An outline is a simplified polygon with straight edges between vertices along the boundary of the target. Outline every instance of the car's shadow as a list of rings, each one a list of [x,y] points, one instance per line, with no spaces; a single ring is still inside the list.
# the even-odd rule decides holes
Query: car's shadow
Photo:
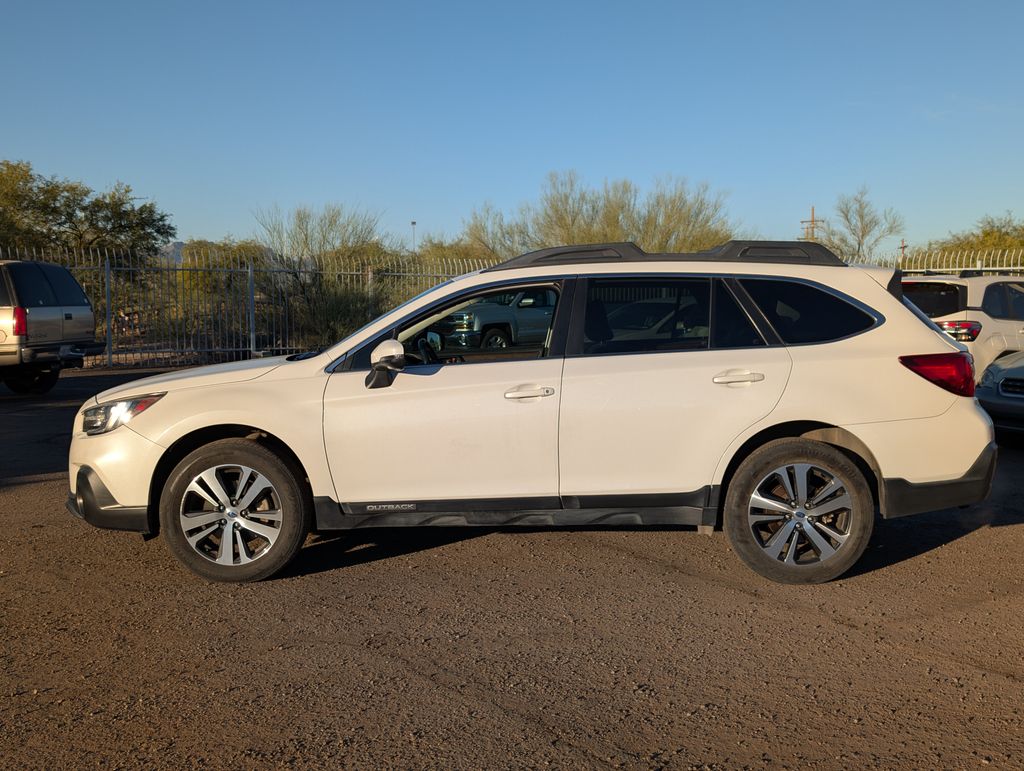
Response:
[[[1018,501],[1016,494],[1024,468],[1024,438],[1000,437],[1000,457],[992,494],[988,501],[961,509],[952,509],[891,520],[877,519],[873,536],[864,556],[845,576],[851,577],[879,570],[919,556],[953,542],[983,527],[1000,527],[1024,524],[1024,500]],[[420,527],[416,528],[371,528],[318,535],[312,537],[281,577],[313,574],[396,557],[442,547],[497,532],[534,532],[538,528],[505,528],[477,527],[449,528]],[[674,537],[698,537],[692,528],[678,527],[646,528],[618,527],[565,528],[568,532],[591,531],[649,531],[656,529]]]

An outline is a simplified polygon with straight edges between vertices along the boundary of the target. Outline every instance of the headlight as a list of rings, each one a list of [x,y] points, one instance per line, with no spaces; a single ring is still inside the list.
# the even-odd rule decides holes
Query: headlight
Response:
[[[987,369],[983,374],[978,385],[979,388],[993,388],[995,385],[995,378],[991,370]]]
[[[83,416],[83,427],[86,434],[91,435],[103,434],[113,430],[119,426],[127,423],[134,417],[150,407],[163,397],[163,393],[135,397],[130,399],[108,402],[86,409]]]

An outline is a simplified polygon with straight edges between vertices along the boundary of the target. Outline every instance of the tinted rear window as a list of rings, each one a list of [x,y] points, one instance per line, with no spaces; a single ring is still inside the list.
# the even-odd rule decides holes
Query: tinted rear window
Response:
[[[963,310],[966,306],[966,289],[963,285],[938,282],[918,282],[904,281],[903,286],[904,296],[911,300],[914,304],[928,316],[932,318],[940,317],[956,313]]]
[[[43,264],[39,266],[43,271],[57,297],[59,304],[63,306],[86,306],[90,303],[81,287],[68,270],[61,266],[52,264]]]
[[[860,332],[874,325],[874,319],[868,314],[846,301],[828,292],[806,284],[783,280],[761,279],[741,279],[741,283],[755,301],[784,342],[788,344],[817,343],[840,339]]]
[[[25,307],[59,306],[52,288],[37,264],[29,263],[14,263],[8,266],[9,274],[13,281],[19,305]]]
[[[2,268],[0,268],[0,307],[9,307],[13,305],[11,301],[9,290],[8,290],[5,276]]]

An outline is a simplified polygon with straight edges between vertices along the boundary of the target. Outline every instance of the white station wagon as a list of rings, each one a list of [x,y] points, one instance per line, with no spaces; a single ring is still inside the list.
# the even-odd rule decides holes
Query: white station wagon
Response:
[[[730,242],[706,253],[649,255],[630,243],[550,248],[442,284],[382,316],[340,343],[319,352],[187,370],[135,381],[100,394],[81,407],[70,452],[70,510],[96,526],[163,535],[173,553],[192,571],[214,581],[246,581],[271,577],[294,558],[309,531],[396,526],[694,526],[706,533],[721,524],[742,561],[776,582],[807,583],[832,580],[858,561],[871,536],[876,514],[895,517],[980,501],[988,494],[996,460],[992,424],[975,399],[971,356],[902,297],[900,277],[893,269],[849,267],[821,245],[798,242]],[[490,296],[534,289],[550,290],[556,300],[544,342],[518,346],[446,349],[438,331],[450,316]]]

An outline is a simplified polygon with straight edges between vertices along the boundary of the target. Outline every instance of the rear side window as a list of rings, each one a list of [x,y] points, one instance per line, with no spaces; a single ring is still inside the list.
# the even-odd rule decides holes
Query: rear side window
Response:
[[[59,304],[63,306],[86,306],[90,303],[81,287],[68,270],[61,266],[52,264],[41,264],[39,266],[48,280],[51,287],[55,293]]]
[[[988,286],[985,291],[982,304],[982,310],[990,316],[994,318],[1008,318],[1007,299],[1005,289],[1003,284],[999,283]]]
[[[2,268],[0,268],[0,307],[9,307],[13,305],[7,285],[5,276]]]
[[[937,282],[920,282],[904,281],[903,286],[904,295],[929,317],[934,318],[950,315],[966,309],[966,289],[965,285]]]
[[[583,354],[590,355],[707,349],[709,342],[709,322],[711,283],[710,279],[684,279],[659,278],[655,279],[591,279],[588,284],[583,335]]]
[[[786,344],[820,343],[840,339],[860,332],[872,326],[876,322],[870,315],[844,300],[828,292],[809,285],[785,280],[763,279],[740,279],[741,283]]]
[[[26,307],[42,307],[59,305],[52,289],[39,266],[33,263],[13,263],[8,266],[8,270],[13,282],[19,305]]]

